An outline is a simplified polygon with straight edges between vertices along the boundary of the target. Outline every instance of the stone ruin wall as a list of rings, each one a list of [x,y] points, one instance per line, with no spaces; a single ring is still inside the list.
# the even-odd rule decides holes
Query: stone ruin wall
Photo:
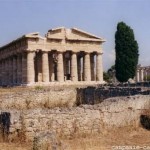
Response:
[[[103,133],[106,129],[113,129],[113,127],[123,127],[128,126],[139,127],[141,124],[141,117],[145,112],[149,112],[150,104],[150,95],[140,95],[124,97],[114,97],[117,95],[112,95],[111,98],[107,99],[103,101],[102,97],[93,97],[102,102],[100,104],[92,105],[81,105],[77,107],[72,107],[78,102],[80,97],[81,102],[85,103],[85,99],[89,97],[92,93],[93,89],[91,87],[88,95],[86,90],[88,88],[75,90],[75,88],[64,88],[48,89],[40,87],[36,89],[23,89],[23,91],[13,92],[0,94],[0,135],[2,139],[8,138],[12,141],[16,139],[33,140],[33,138],[38,132],[48,130],[52,130],[56,132],[58,136],[63,137],[72,138],[75,136],[91,134],[99,134]],[[122,91],[126,94],[125,90],[133,95],[138,94],[142,94],[142,90],[138,89],[136,90],[131,88],[129,89],[114,89],[115,93],[119,93],[116,91]],[[94,94],[97,89],[97,93],[104,96],[108,92],[107,89],[98,88],[94,90]],[[62,108],[55,107],[61,104]],[[78,90],[80,90],[80,94],[79,95]]]
[[[32,141],[35,135],[41,131],[50,130],[56,132],[59,137],[72,138],[77,136],[81,136],[90,134],[100,134],[110,129],[111,130],[117,127],[123,127],[132,126],[133,128],[137,128],[140,126],[144,126],[144,123],[142,121],[142,115],[145,115],[145,113],[149,112],[150,106],[150,97],[146,95],[137,95],[137,96],[114,98],[108,99],[99,104],[95,105],[82,105],[78,107],[67,108],[63,108],[43,109],[15,110],[1,110],[1,135],[3,139],[7,138],[11,141],[18,139],[22,139],[28,141]]]
[[[37,88],[25,88],[17,90],[16,88],[15,92],[13,89],[9,91],[9,90],[6,92],[2,92],[4,93],[0,94],[0,108],[3,109],[15,109],[20,110],[38,108],[50,108],[59,106],[60,107],[69,107],[73,106],[76,102],[76,96],[77,94],[75,89],[73,88],[54,88],[52,89],[40,87],[35,87]]]
[[[84,104],[95,104],[100,103],[104,100],[108,98],[122,96],[126,96],[139,95],[137,94],[144,95],[150,95],[150,88],[146,87],[142,88],[144,87],[109,87],[105,86],[101,87],[94,87],[90,86],[92,87],[82,88],[77,88],[77,105]]]
[[[57,88],[59,87],[52,87],[48,88],[38,86],[40,87],[30,88],[24,88],[17,90],[14,91],[13,89],[9,91],[9,89],[5,92],[0,93],[0,108],[3,109],[12,109],[23,110],[27,109],[44,108],[65,107],[80,106],[78,105],[85,104],[96,104],[101,102],[106,99],[112,97],[125,96],[138,95],[136,94],[146,95],[150,95],[150,91],[149,89],[135,88],[130,88],[114,87],[116,88],[108,87],[91,87],[81,86],[80,88],[72,87],[69,86],[64,88],[64,86]]]

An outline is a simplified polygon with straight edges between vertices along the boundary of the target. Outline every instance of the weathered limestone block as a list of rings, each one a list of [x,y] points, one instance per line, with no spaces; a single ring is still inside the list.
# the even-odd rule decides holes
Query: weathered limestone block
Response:
[[[149,95],[136,95],[138,96],[122,97],[114,98],[110,98],[99,104],[99,108],[101,111],[101,117],[104,124],[110,128],[112,128],[112,126],[117,127],[122,127],[131,125],[136,127],[139,126],[140,122],[140,118],[141,114],[143,114],[144,111],[149,111],[150,107],[150,99]]]
[[[60,145],[61,145],[61,143],[56,136],[56,134],[54,132],[50,131],[43,131],[45,132],[40,132],[34,137],[33,146],[33,150],[58,150]]]

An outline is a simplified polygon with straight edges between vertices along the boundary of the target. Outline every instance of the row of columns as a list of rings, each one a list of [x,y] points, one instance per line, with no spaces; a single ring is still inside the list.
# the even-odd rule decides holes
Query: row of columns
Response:
[[[28,51],[28,52],[16,55],[6,59],[0,61],[0,85],[10,85],[31,84],[35,83],[35,73],[36,75],[35,68],[35,51]],[[78,57],[77,53],[72,52],[71,54],[70,63],[70,72],[71,78],[70,76],[71,81],[103,81],[102,56],[102,54],[98,53],[96,55],[96,60],[94,60],[94,55],[90,55],[89,53],[85,53],[82,58],[83,58],[83,61],[81,61],[81,57]],[[55,71],[54,65],[54,61],[52,57],[49,57],[49,53],[48,52],[44,52],[42,51],[41,61],[41,65],[42,71],[41,69],[42,80],[40,81],[47,83],[55,80],[54,77],[55,72],[57,75],[57,81],[61,82],[65,81],[64,74],[64,73],[68,71],[68,70],[63,69],[69,64],[64,64],[64,60],[63,53],[61,52],[57,52],[57,56],[56,69]],[[40,79],[36,79],[38,80],[37,83]],[[66,65],[65,67],[63,66]],[[95,68],[96,65],[96,70]]]
[[[136,82],[140,82],[147,81],[147,79],[150,74],[150,68],[148,69],[144,68],[146,69],[142,68],[141,69],[137,69],[136,76]]]

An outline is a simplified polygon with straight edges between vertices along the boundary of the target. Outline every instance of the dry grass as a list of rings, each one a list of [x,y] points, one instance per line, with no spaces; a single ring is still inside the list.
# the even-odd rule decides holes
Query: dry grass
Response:
[[[16,143],[0,143],[0,150],[32,150],[32,148],[31,144],[23,143],[24,144]]]
[[[137,129],[134,129],[134,130],[130,128],[121,128],[123,129],[119,129],[109,132],[108,131],[100,135],[94,136],[82,137],[69,140],[65,140],[65,139],[62,140],[64,149],[63,150],[111,150],[113,145],[114,146],[150,146],[150,131],[141,128]],[[30,143],[25,143],[21,144],[17,143],[18,144],[10,143],[0,143],[0,150],[32,150],[32,144]],[[63,149],[59,149],[61,150]]]
[[[108,150],[106,149],[111,150],[113,145],[114,146],[150,146],[150,131],[140,128],[137,130],[132,130],[129,128],[125,128],[127,129],[120,129],[109,132],[106,132],[98,136],[94,136],[82,138],[78,138],[70,140],[64,140],[64,142],[66,145],[66,150]]]

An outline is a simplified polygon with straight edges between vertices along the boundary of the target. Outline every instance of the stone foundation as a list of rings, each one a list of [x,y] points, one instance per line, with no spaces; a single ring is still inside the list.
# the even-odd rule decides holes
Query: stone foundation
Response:
[[[34,88],[25,88],[19,89],[21,88],[15,89],[6,89],[6,92],[2,92],[0,95],[0,108],[3,109],[13,109],[22,110],[27,109],[44,108],[63,107],[71,107],[75,105],[76,101],[76,96],[77,94],[75,89],[73,88],[66,88],[64,89],[63,87],[54,89],[56,88],[53,87],[53,89],[49,88],[45,88],[38,86]]]
[[[100,134],[110,129],[110,130],[119,127],[124,127],[131,126],[135,128],[141,126],[141,116],[149,112],[150,106],[150,95],[144,96],[136,95],[138,96],[125,97],[111,98],[106,100],[99,104],[95,105],[83,105],[79,107],[67,108],[42,109],[33,109],[20,111],[14,110],[1,110],[1,130],[1,135],[7,135],[9,140],[13,140],[17,138],[22,138],[19,136],[23,136],[25,141],[32,141],[37,132],[49,130],[56,132],[59,137],[63,137],[72,138],[75,136],[81,136],[91,134]],[[2,115],[6,113],[6,112],[11,114],[9,115]],[[2,129],[8,129],[8,135],[6,130],[3,130]],[[10,125],[8,123],[10,119]]]

